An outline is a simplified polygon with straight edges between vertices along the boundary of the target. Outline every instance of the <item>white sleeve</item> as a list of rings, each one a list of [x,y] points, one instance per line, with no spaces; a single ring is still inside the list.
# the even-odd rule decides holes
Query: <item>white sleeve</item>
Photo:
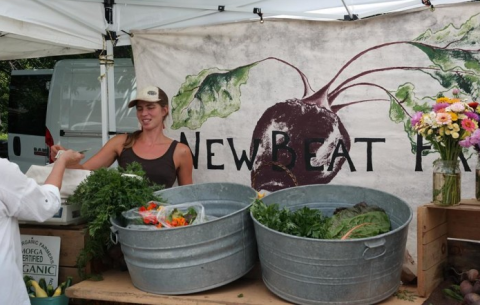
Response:
[[[0,159],[0,166],[2,174],[0,174],[0,202],[3,203],[0,207],[0,214],[3,216],[15,217],[27,220],[42,222],[50,218],[59,210],[61,202],[58,188],[52,185],[38,185],[33,179],[29,178],[22,173],[16,164],[10,162],[4,159]]]

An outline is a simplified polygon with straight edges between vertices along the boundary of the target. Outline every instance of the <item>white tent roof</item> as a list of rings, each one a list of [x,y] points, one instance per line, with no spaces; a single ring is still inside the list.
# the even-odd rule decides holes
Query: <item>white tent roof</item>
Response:
[[[117,45],[130,45],[128,33],[132,30],[145,29],[177,28],[260,19],[258,15],[253,13],[253,8],[259,8],[264,18],[292,18],[314,20],[343,20],[345,15],[356,15],[360,19],[391,12],[424,7],[420,0],[302,0],[298,1],[284,0],[263,0],[259,1],[249,0],[165,0],[0,0],[0,60],[86,53],[105,48],[104,35],[109,30],[117,33],[118,39]],[[112,23],[108,23],[105,17],[105,3],[114,3],[112,11]],[[430,0],[434,6],[450,3],[469,2],[464,0]],[[224,6],[224,11],[219,10],[219,6]]]

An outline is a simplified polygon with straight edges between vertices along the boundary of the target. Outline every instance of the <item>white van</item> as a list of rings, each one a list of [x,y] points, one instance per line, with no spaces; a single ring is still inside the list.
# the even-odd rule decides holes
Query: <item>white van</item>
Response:
[[[77,150],[91,149],[84,155],[87,160],[101,148],[102,142],[100,71],[99,61],[94,59],[59,60],[53,70],[20,70],[12,71],[9,101],[8,148],[8,156],[11,161],[17,163],[23,172],[27,171],[31,165],[44,165],[50,163],[49,156],[49,148],[54,144],[60,144],[65,147]],[[138,121],[136,117],[135,109],[127,107],[128,101],[136,95],[136,81],[134,68],[131,59],[115,59],[114,77],[115,84],[116,122],[117,129],[116,133],[132,132],[138,129]]]

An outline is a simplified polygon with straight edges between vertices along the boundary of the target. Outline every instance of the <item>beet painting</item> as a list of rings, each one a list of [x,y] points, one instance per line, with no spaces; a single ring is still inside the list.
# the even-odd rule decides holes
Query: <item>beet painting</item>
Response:
[[[349,101],[337,104],[339,97],[353,87],[373,87],[383,92],[390,105],[389,113],[382,114],[390,117],[393,123],[402,123],[413,146],[416,146],[410,122],[411,114],[427,106],[426,102],[455,88],[460,90],[462,98],[477,101],[480,79],[480,56],[478,42],[480,30],[480,13],[469,18],[457,28],[452,24],[437,32],[433,32],[429,29],[410,41],[397,41],[376,45],[360,52],[346,62],[328,83],[322,86],[317,91],[313,90],[306,75],[296,66],[279,58],[271,57],[229,70],[221,70],[217,68],[204,69],[195,75],[189,75],[172,100],[173,129],[184,127],[191,129],[199,129],[205,121],[213,117],[227,118],[232,112],[241,111],[242,100],[241,87],[248,84],[249,71],[267,60],[276,60],[294,69],[303,83],[303,95],[300,99],[292,98],[277,103],[267,109],[256,123],[251,139],[249,158],[255,162],[251,172],[251,184],[254,189],[273,191],[297,185],[320,184],[329,183],[341,169],[351,145],[351,140],[348,132],[337,113],[340,109],[359,103],[379,102],[379,99],[370,99]],[[413,52],[422,53],[431,62],[424,66],[406,65],[409,63],[399,63],[393,66],[365,70],[355,75],[351,75],[337,86],[331,86],[345,69],[360,62],[363,55],[372,52],[381,52],[400,44],[410,45]],[[380,82],[376,83],[361,81],[364,74],[383,73],[392,70],[401,70],[407,73],[422,73],[430,75],[433,81],[438,82],[445,90],[432,92],[430,96],[416,96],[414,84],[409,83],[401,84],[395,89],[383,87]],[[244,90],[248,90],[248,86],[244,86]]]
[[[439,156],[427,141],[418,137],[411,127],[412,115],[432,104],[438,95],[451,96],[454,89],[461,91],[460,98],[478,102],[480,79],[480,3],[474,2],[447,6],[436,5],[433,13],[428,8],[354,21],[323,22],[285,19],[235,23],[184,29],[134,31],[132,42],[138,86],[158,85],[170,96],[170,112],[166,126],[166,134],[187,144],[191,149],[194,161],[194,183],[229,182],[249,185],[258,190],[274,191],[298,185],[319,184],[353,185],[372,188],[394,194],[409,203],[413,209],[432,200],[432,163]],[[462,197],[474,198],[476,154],[465,149],[461,166],[462,176]],[[415,225],[413,221],[408,234],[416,236]],[[416,249],[414,238],[407,247]]]

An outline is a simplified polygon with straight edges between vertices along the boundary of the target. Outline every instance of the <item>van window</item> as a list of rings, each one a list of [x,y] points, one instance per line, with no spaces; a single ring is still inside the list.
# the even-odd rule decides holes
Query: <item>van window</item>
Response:
[[[21,75],[12,75],[10,85],[8,116],[8,133],[32,135],[39,136],[45,136],[46,124],[45,125],[49,88],[51,78],[51,74]]]

